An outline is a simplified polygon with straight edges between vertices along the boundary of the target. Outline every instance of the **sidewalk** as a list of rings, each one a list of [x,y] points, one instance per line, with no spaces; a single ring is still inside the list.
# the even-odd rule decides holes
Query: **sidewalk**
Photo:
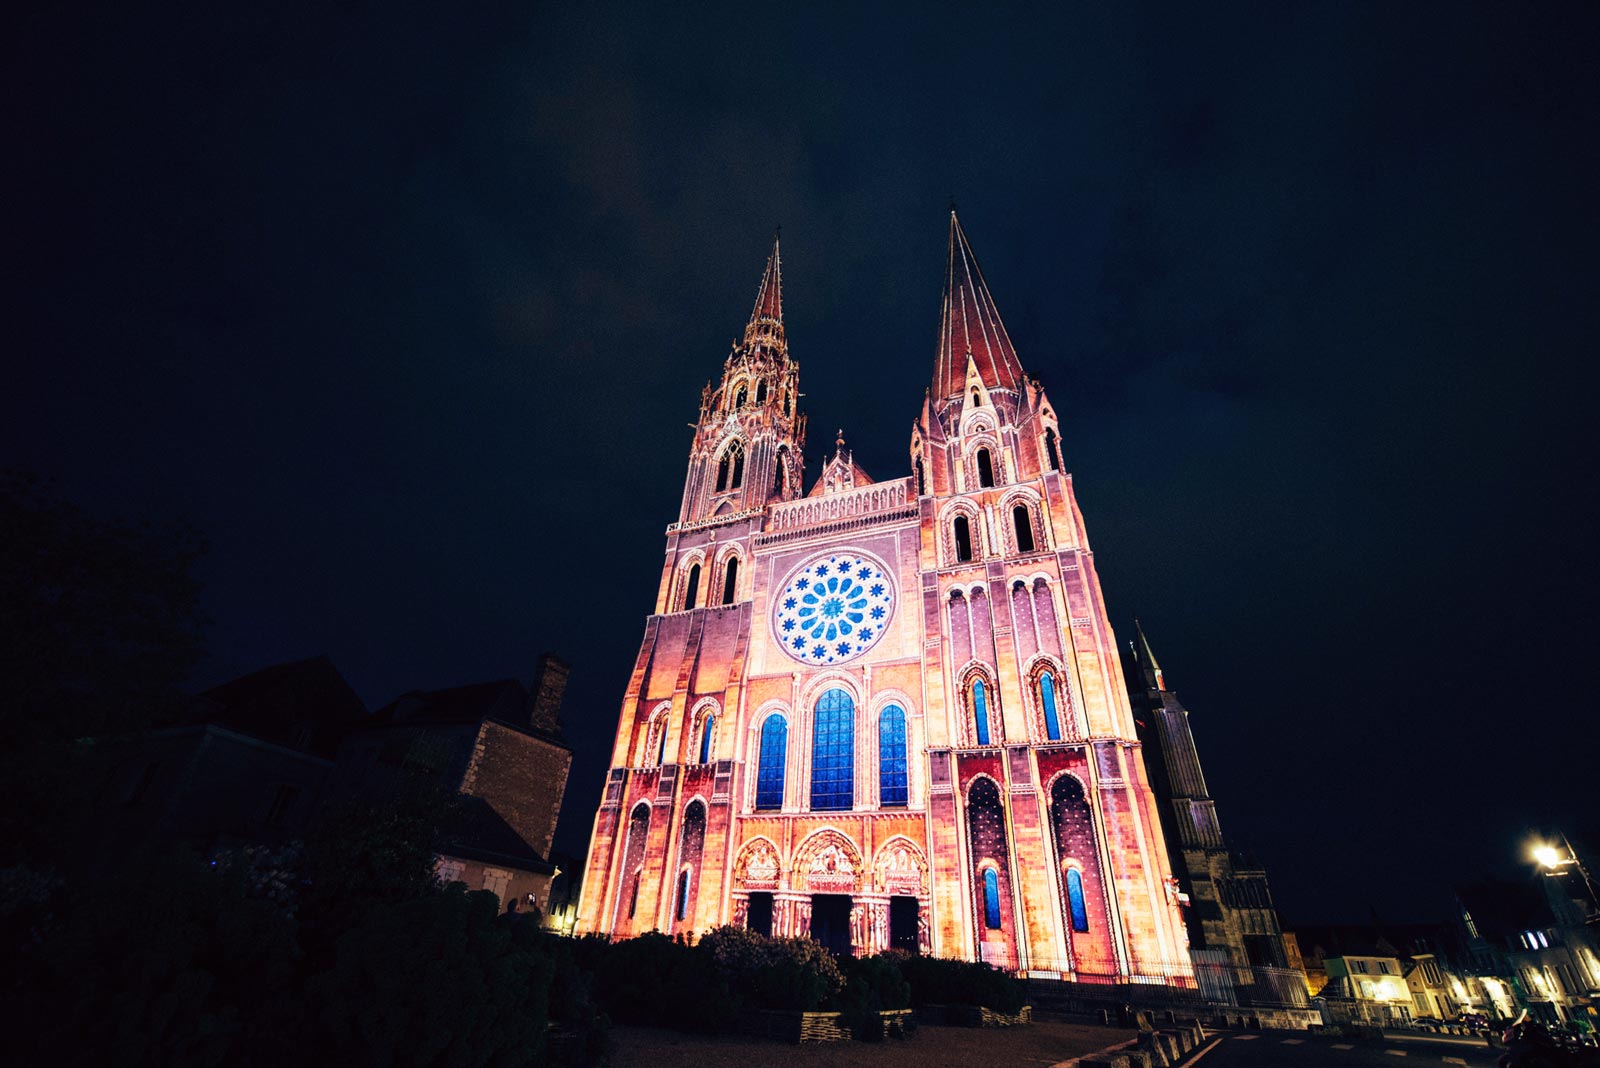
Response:
[[[1054,1022],[1036,1022],[1030,1025],[997,1029],[921,1026],[910,1039],[870,1044],[859,1042],[809,1043],[797,1046],[739,1036],[703,1036],[650,1028],[620,1026],[613,1028],[613,1068],[751,1068],[755,1066],[838,1066],[856,1068],[1045,1068],[1135,1037],[1132,1031]]]

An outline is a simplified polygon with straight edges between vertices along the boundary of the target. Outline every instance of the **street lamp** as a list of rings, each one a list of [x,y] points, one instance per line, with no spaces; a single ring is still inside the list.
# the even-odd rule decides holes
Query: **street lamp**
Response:
[[[1591,877],[1563,832],[1558,831],[1565,853],[1548,843],[1541,843],[1533,847],[1532,854],[1535,860],[1546,869],[1547,878],[1562,874],[1559,869],[1569,866],[1575,867],[1583,881],[1591,904],[1591,908],[1600,909],[1600,896],[1597,896]]]

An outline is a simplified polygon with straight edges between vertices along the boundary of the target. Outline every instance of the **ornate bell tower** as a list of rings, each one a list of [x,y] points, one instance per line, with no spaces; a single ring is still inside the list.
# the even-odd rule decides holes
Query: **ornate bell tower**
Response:
[[[704,387],[679,518],[680,523],[691,523],[720,516],[759,511],[769,502],[792,500],[802,494],[805,417],[798,412],[798,364],[789,358],[782,317],[780,249],[775,237],[749,323],[725,362],[720,385]]]

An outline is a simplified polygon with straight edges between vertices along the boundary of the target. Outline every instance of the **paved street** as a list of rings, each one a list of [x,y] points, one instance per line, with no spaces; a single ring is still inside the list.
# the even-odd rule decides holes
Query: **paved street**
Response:
[[[1384,1046],[1267,1033],[1256,1035],[1227,1034],[1197,1061],[1202,1068],[1269,1068],[1280,1065],[1301,1068],[1437,1068],[1448,1066],[1472,1068],[1494,1068],[1499,1051],[1489,1049],[1482,1039],[1457,1039],[1441,1036],[1391,1036]]]

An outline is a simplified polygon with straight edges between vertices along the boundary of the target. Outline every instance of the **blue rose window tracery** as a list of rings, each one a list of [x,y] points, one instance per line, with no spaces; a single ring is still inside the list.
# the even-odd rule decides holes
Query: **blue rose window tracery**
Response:
[[[816,557],[793,573],[787,586],[775,596],[774,630],[785,653],[804,663],[832,664],[855,658],[871,648],[881,637],[893,613],[893,585],[876,562],[848,552]]]

